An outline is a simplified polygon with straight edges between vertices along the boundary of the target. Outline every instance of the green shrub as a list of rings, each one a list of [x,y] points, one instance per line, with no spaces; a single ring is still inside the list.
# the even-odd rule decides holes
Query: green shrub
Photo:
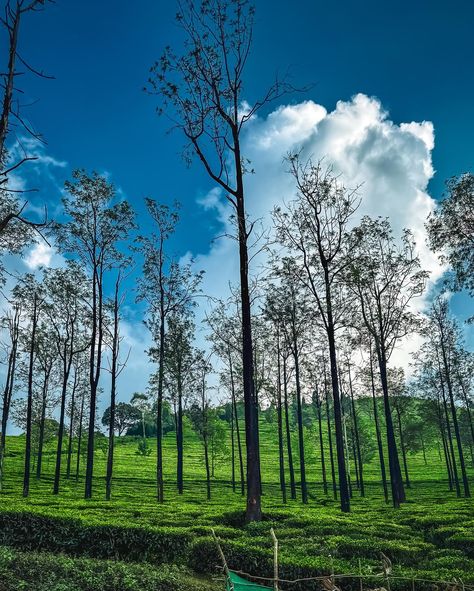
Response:
[[[115,561],[67,557],[62,555],[53,555],[48,553],[20,552],[0,547],[0,590],[5,591],[33,590],[38,591],[143,591],[144,589],[156,591],[208,591],[213,588],[209,582],[195,578],[183,567],[166,565],[158,569],[148,565],[127,564]]]
[[[168,562],[177,563],[184,561],[193,537],[192,533],[179,528],[146,528],[109,525],[84,525],[79,519],[65,518],[57,518],[24,512],[0,513],[0,544],[30,550],[45,550],[101,558],[112,558],[130,561],[148,561],[156,564]]]

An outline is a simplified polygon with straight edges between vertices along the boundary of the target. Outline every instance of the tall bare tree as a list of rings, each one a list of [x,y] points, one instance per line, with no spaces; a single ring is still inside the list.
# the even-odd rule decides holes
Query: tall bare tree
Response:
[[[169,47],[151,69],[150,88],[162,96],[160,112],[167,114],[186,139],[185,157],[196,156],[209,176],[220,188],[235,213],[240,267],[240,296],[242,323],[242,363],[246,432],[247,468],[247,521],[261,520],[258,415],[258,402],[254,382],[254,366],[249,279],[249,239],[254,225],[247,219],[244,178],[248,165],[241,147],[241,138],[244,127],[262,107],[288,90],[288,85],[277,80],[267,91],[263,97],[248,108],[242,109],[244,98],[244,75],[252,43],[254,7],[248,0],[179,0],[176,20],[185,37],[183,53],[178,54]]]
[[[389,393],[388,362],[396,344],[405,336],[416,331],[419,326],[418,318],[410,306],[413,299],[421,295],[424,291],[427,275],[421,268],[412,234],[408,230],[404,231],[399,243],[395,240],[388,220],[364,217],[360,225],[352,231],[352,237],[347,278],[349,287],[357,297],[364,324],[373,341],[378,362],[384,405],[391,488],[393,505],[397,508],[405,499],[405,495],[392,417]]]
[[[105,329],[105,287],[104,283],[107,273],[118,265],[125,255],[121,250],[121,244],[134,227],[134,214],[128,202],[116,199],[115,187],[103,176],[93,173],[89,176],[84,170],[76,170],[73,174],[73,180],[65,182],[66,193],[63,199],[63,204],[67,220],[64,224],[56,224],[57,242],[62,251],[77,257],[91,278],[91,292],[89,301],[91,332],[90,336],[89,359],[90,400],[85,488],[85,498],[90,498],[92,494],[95,425],[97,398],[102,367]]]
[[[45,225],[45,221],[36,222],[23,215],[28,202],[20,204],[16,197],[18,193],[23,193],[34,189],[27,190],[12,188],[9,184],[9,178],[11,173],[17,170],[28,161],[36,160],[37,156],[29,155],[17,135],[16,139],[20,148],[20,156],[13,162],[9,159],[8,154],[7,144],[12,128],[19,128],[27,135],[41,141],[41,136],[34,129],[22,113],[22,91],[18,86],[17,81],[26,71],[42,78],[52,78],[34,67],[21,55],[20,50],[21,26],[25,17],[29,14],[40,11],[49,0],[6,0],[3,15],[0,20],[7,37],[7,64],[1,75],[2,81],[3,95],[1,99],[0,114],[0,245],[9,249],[17,248],[30,238],[30,230],[38,230]]]
[[[274,212],[274,220],[279,240],[296,255],[301,271],[298,275],[299,279],[312,295],[324,327],[328,343],[333,401],[341,511],[350,512],[350,502],[345,454],[338,364],[336,352],[336,331],[346,315],[346,298],[341,297],[343,273],[346,266],[344,237],[353,213],[357,209],[359,201],[356,190],[347,190],[328,167],[325,171],[320,163],[313,163],[311,159],[306,162],[302,161],[300,154],[291,154],[288,159],[290,171],[295,180],[298,192],[297,198],[284,209],[278,207]]]

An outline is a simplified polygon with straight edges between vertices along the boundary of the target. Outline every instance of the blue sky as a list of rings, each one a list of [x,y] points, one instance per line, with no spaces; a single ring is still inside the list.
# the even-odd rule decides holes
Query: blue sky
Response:
[[[384,152],[385,164],[370,168],[361,151],[356,155],[368,170],[383,172],[392,161],[404,166],[399,192],[391,195],[380,214],[398,216],[397,207],[406,209],[404,188],[412,185],[406,159],[432,157],[435,172],[428,184],[428,194],[439,199],[445,178],[473,168],[474,118],[472,114],[474,80],[471,74],[474,54],[471,26],[474,15],[474,4],[466,0],[447,3],[438,1],[396,2],[342,0],[336,3],[302,0],[296,2],[258,0],[253,50],[247,73],[246,97],[251,102],[261,95],[276,73],[290,68],[294,85],[315,84],[309,92],[287,96],[280,103],[292,106],[289,117],[320,117],[312,102],[307,112],[297,106],[308,100],[323,106],[328,114],[344,112],[340,100],[358,121],[371,109],[373,128],[379,128],[378,143],[386,141]],[[182,221],[173,244],[175,252],[200,254],[203,267],[222,264],[219,253],[209,253],[211,241],[225,224],[225,213],[209,200],[208,192],[214,187],[197,164],[187,170],[180,156],[182,137],[166,133],[168,124],[154,113],[158,99],[143,92],[149,68],[167,44],[179,44],[180,34],[173,21],[176,8],[173,2],[111,0],[71,2],[59,0],[40,14],[30,16],[25,23],[21,45],[21,56],[57,78],[52,81],[27,77],[22,86],[28,98],[41,100],[28,110],[29,117],[48,142],[44,152],[65,165],[49,167],[47,175],[41,174],[42,194],[35,198],[39,204],[49,201],[52,212],[60,197],[60,189],[73,168],[82,167],[109,173],[143,219],[143,198],[148,195],[169,203],[177,199],[182,202]],[[266,118],[279,104],[268,107],[246,143],[257,164],[262,154],[253,150],[263,136],[286,121],[286,111]],[[398,125],[413,122],[433,122],[436,147],[431,151],[414,136],[406,143],[407,133]],[[331,116],[321,124],[316,135],[327,137],[325,145],[333,145],[338,128]],[[465,317],[466,298],[455,296],[453,305],[460,317]],[[364,99],[351,103],[351,98],[359,93],[379,99],[376,104]],[[196,199],[207,197],[208,208],[198,206]],[[383,110],[388,112],[387,123],[381,124]],[[424,192],[423,180],[413,184]],[[410,223],[405,211],[402,223]],[[274,152],[279,164],[282,154]]]

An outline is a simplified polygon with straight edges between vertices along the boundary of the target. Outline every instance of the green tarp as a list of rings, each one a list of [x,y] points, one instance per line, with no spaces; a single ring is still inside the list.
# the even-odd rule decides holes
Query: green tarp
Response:
[[[226,587],[226,591],[258,591],[264,589],[272,589],[269,587],[253,583],[247,580],[240,577],[234,573],[230,571]]]

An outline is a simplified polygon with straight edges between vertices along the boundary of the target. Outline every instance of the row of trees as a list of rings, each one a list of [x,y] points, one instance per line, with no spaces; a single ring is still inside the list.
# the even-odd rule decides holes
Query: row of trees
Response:
[[[406,229],[401,237],[394,236],[388,219],[358,218],[359,190],[347,188],[334,172],[300,153],[290,154],[286,160],[296,188],[296,196],[287,206],[273,210],[273,242],[264,280],[253,285],[249,267],[249,253],[254,227],[246,212],[245,175],[251,170],[241,150],[241,136],[247,122],[267,103],[294,89],[279,79],[250,107],[243,109],[244,73],[251,47],[254,7],[246,0],[215,0],[198,3],[184,0],[176,19],[185,37],[183,53],[168,48],[151,70],[148,89],[159,96],[161,112],[168,114],[186,139],[186,156],[196,155],[211,179],[220,187],[232,210],[239,257],[238,301],[220,305],[208,315],[210,350],[230,399],[233,451],[238,450],[241,486],[246,487],[247,521],[261,519],[261,489],[259,417],[260,408],[271,403],[277,412],[281,488],[285,491],[285,434],[292,496],[296,493],[287,406],[295,393],[301,494],[303,502],[308,502],[303,409],[306,400],[315,400],[320,426],[325,413],[333,489],[339,498],[342,511],[349,511],[352,485],[348,467],[352,452],[360,493],[364,494],[363,434],[356,404],[362,382],[372,392],[374,425],[384,493],[397,508],[405,499],[405,486],[409,483],[401,410],[394,401],[405,388],[400,373],[389,366],[394,351],[407,336],[424,332],[426,341],[416,360],[416,383],[427,396],[434,396],[450,486],[466,496],[470,495],[459,415],[463,404],[472,434],[469,370],[470,357],[463,347],[459,328],[449,316],[445,299],[437,299],[425,319],[414,311],[413,300],[424,293],[427,274],[421,267],[412,233]],[[78,403],[87,420],[85,498],[92,496],[97,407],[106,358],[110,375],[110,394],[106,498],[111,498],[116,417],[117,379],[127,360],[120,333],[128,276],[138,259],[143,262],[135,296],[145,310],[145,319],[153,344],[147,353],[156,368],[149,385],[155,399],[157,447],[157,499],[164,501],[163,426],[167,398],[172,402],[176,427],[178,493],[183,491],[183,418],[187,396],[193,398],[191,418],[203,441],[208,468],[211,355],[195,348],[194,306],[200,291],[201,274],[169,254],[169,242],[178,221],[178,209],[146,199],[150,231],[140,235],[130,203],[117,198],[113,185],[101,175],[77,171],[66,185],[62,221],[51,224],[51,237],[68,262],[64,268],[45,271],[41,278],[30,275],[17,279],[6,318],[6,379],[3,397],[0,466],[3,462],[6,429],[15,388],[20,386],[26,398],[24,496],[29,493],[35,400],[41,400],[40,417],[56,404],[58,421],[54,493],[59,493],[66,415],[69,404],[69,446]],[[428,222],[431,245],[452,264],[456,287],[472,289],[472,174],[450,182],[448,198]],[[44,222],[33,223],[23,218],[7,180],[15,164],[4,165],[5,185],[1,192],[8,212],[1,230],[6,250],[20,250]],[[17,1],[4,24],[10,34],[10,51],[16,56],[15,19],[44,3]],[[245,445],[241,443],[237,404],[243,397]],[[3,110],[12,115],[12,100],[6,83]],[[4,163],[9,159],[3,143],[1,147]],[[324,461],[324,487],[329,485]],[[325,448],[320,428],[321,455]]]

